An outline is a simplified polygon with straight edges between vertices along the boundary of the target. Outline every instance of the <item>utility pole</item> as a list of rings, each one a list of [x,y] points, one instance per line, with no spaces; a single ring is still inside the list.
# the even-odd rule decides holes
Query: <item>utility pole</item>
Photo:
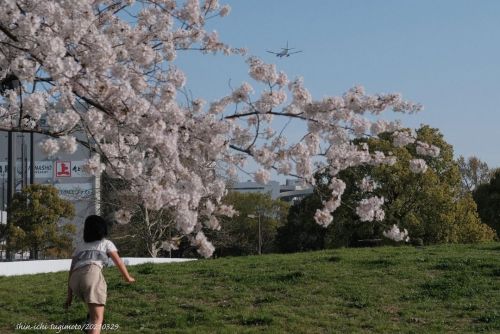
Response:
[[[7,210],[8,214],[7,221],[7,225],[9,225],[12,200],[15,192],[16,160],[16,139],[13,131],[8,131],[8,149],[7,184]],[[11,252],[9,248],[10,241],[7,235],[6,243],[7,247],[6,252],[6,260],[11,260],[12,256]]]
[[[30,132],[30,182],[29,182],[32,186],[35,182],[35,168],[34,149],[34,133],[32,132]]]
[[[261,215],[259,211],[258,218],[258,254],[261,255],[262,242],[261,225]]]
[[[16,188],[16,141],[15,132],[11,129],[8,133],[8,166],[7,171],[8,175],[7,186],[7,210],[8,214],[7,221],[7,225],[9,225],[10,217],[10,208]],[[0,90],[2,93],[8,90],[15,90],[21,88],[20,80],[16,75],[11,73],[4,78],[0,83]],[[9,249],[9,239],[8,236],[6,241],[7,245],[7,250],[6,255],[7,261],[12,259],[11,253]],[[21,90],[19,90],[19,95],[21,95]]]
[[[8,164],[7,169],[8,167],[7,178],[7,207],[10,211],[10,204],[11,206],[13,196],[15,192],[15,188],[16,182],[15,184],[16,168],[16,139],[13,131],[8,131]]]
[[[250,218],[254,219],[257,218],[258,226],[258,254],[261,255],[262,243],[261,223],[261,212],[259,211],[256,212],[259,214],[248,214],[247,217]]]

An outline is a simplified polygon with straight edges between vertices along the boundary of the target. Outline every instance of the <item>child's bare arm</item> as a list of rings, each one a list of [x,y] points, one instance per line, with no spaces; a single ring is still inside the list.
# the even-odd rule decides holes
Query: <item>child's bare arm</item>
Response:
[[[121,273],[123,277],[126,281],[130,283],[135,282],[135,280],[128,272],[127,268],[118,254],[118,252],[109,252],[108,254],[111,258]]]

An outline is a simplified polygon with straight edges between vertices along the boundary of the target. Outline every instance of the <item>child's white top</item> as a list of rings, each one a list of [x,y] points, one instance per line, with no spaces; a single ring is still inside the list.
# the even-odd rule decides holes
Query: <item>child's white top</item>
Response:
[[[75,262],[74,269],[90,264],[95,264],[102,268],[107,263],[108,257],[109,252],[115,252],[118,250],[112,241],[108,240],[103,238],[103,239],[91,242],[84,242],[78,245],[77,246],[73,254],[73,258],[77,261]]]

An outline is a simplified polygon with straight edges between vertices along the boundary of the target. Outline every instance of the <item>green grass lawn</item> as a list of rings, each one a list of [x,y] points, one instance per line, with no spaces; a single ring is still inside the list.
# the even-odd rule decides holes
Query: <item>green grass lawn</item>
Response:
[[[342,249],[286,255],[272,255],[206,260],[176,264],[142,265],[129,268],[137,283],[130,286],[122,282],[116,269],[105,269],[108,285],[108,303],[105,316],[107,324],[118,324],[120,329],[106,333],[389,333],[467,333],[471,332],[500,333],[500,242],[491,244],[436,246],[422,248],[406,247],[389,247],[365,249]],[[0,333],[13,333],[16,323],[82,324],[86,311],[82,302],[76,302],[67,313],[61,308],[65,298],[67,272],[13,277],[0,277]]]

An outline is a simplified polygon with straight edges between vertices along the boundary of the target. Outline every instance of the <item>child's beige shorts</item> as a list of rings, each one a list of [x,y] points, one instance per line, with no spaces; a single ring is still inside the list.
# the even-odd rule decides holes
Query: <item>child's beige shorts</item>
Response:
[[[91,303],[105,305],[107,297],[107,285],[103,275],[101,269],[98,265],[90,264],[73,270],[70,280],[70,287],[74,294],[84,301],[86,303]]]

